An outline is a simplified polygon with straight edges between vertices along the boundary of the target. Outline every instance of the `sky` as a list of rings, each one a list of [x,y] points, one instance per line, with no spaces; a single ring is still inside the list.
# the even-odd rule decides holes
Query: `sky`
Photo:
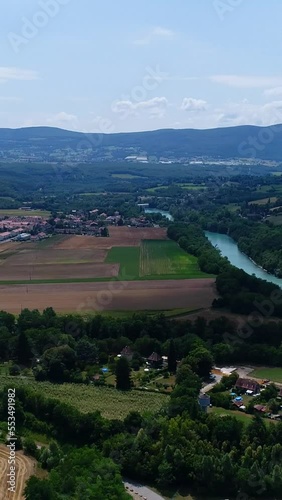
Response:
[[[86,132],[113,133],[131,131],[154,130],[164,128],[210,128],[252,124],[264,126],[282,122],[282,26],[282,0],[144,0],[140,2],[124,0],[10,0],[1,4],[0,33],[0,127],[53,126]]]

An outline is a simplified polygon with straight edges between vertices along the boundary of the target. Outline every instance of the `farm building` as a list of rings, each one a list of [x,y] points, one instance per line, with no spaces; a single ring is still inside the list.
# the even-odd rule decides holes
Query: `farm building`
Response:
[[[248,393],[258,393],[260,390],[260,385],[255,381],[250,379],[240,378],[239,378],[234,386],[238,389],[249,391]]]
[[[153,352],[149,358],[148,359],[149,365],[150,363],[151,368],[161,368],[163,363],[163,360],[161,356],[154,352]]]

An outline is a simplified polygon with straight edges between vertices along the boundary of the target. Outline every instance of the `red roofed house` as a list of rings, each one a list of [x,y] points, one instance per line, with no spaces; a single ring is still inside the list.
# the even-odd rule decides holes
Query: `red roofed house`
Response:
[[[154,352],[153,352],[151,356],[148,359],[148,361],[149,363],[152,368],[161,368],[163,363],[163,360],[161,356]]]
[[[250,379],[238,378],[238,379],[235,385],[236,388],[239,389],[253,391],[251,392],[258,393],[260,390],[260,385],[255,381]]]

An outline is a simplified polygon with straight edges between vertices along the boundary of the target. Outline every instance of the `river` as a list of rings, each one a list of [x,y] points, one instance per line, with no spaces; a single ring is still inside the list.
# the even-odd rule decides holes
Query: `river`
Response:
[[[149,214],[158,213],[166,217],[168,220],[173,222],[174,220],[173,216],[169,213],[171,212],[160,210],[161,209],[147,208],[145,210],[146,215],[147,214]]]
[[[230,263],[238,268],[243,269],[247,273],[251,275],[253,274],[257,277],[280,286],[282,289],[282,279],[276,277],[268,273],[255,263],[239,250],[237,243],[230,237],[226,235],[218,233],[209,232],[205,232],[207,237],[214,247],[217,247],[221,252],[222,256],[229,258]]]

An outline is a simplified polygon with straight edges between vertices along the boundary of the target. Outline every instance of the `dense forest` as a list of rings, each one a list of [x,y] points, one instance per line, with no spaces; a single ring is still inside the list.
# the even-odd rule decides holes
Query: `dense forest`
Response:
[[[246,427],[233,416],[220,417],[216,415],[202,413],[196,400],[201,385],[198,376],[192,372],[189,363],[184,359],[177,373],[175,388],[167,405],[157,414],[130,413],[124,421],[109,421],[102,418],[99,413],[84,414],[56,400],[48,400],[42,394],[31,391],[27,388],[18,388],[16,405],[18,429],[26,427],[37,432],[44,432],[56,441],[38,450],[30,439],[17,444],[19,448],[23,445],[26,453],[33,454],[50,473],[48,479],[30,478],[26,488],[26,500],[52,500],[86,498],[103,498],[107,500],[128,499],[121,482],[121,474],[149,483],[156,481],[160,488],[171,488],[175,485],[188,487],[195,492],[205,494],[209,498],[214,494],[235,497],[249,495],[253,498],[279,498],[282,485],[281,481],[282,423],[265,425],[264,421],[256,415]],[[1,393],[0,420],[6,419],[7,393],[5,388]]]
[[[271,127],[242,126],[205,130],[187,129],[180,130],[168,129],[145,132],[111,134],[95,133],[83,133],[48,127],[35,127],[19,129],[0,129],[0,148],[9,151],[22,149],[28,154],[38,152],[42,155],[46,152],[55,151],[59,149],[68,150],[68,149],[81,150],[91,148],[96,155],[110,151],[115,151],[113,158],[123,158],[128,154],[135,152],[139,153],[145,151],[151,156],[164,156],[170,158],[190,156],[211,157],[224,159],[237,158],[264,158],[268,160],[280,160],[281,126]],[[263,142],[263,146],[258,149],[250,141],[250,137],[254,136],[260,140],[260,135],[268,131],[272,139],[267,143]]]

